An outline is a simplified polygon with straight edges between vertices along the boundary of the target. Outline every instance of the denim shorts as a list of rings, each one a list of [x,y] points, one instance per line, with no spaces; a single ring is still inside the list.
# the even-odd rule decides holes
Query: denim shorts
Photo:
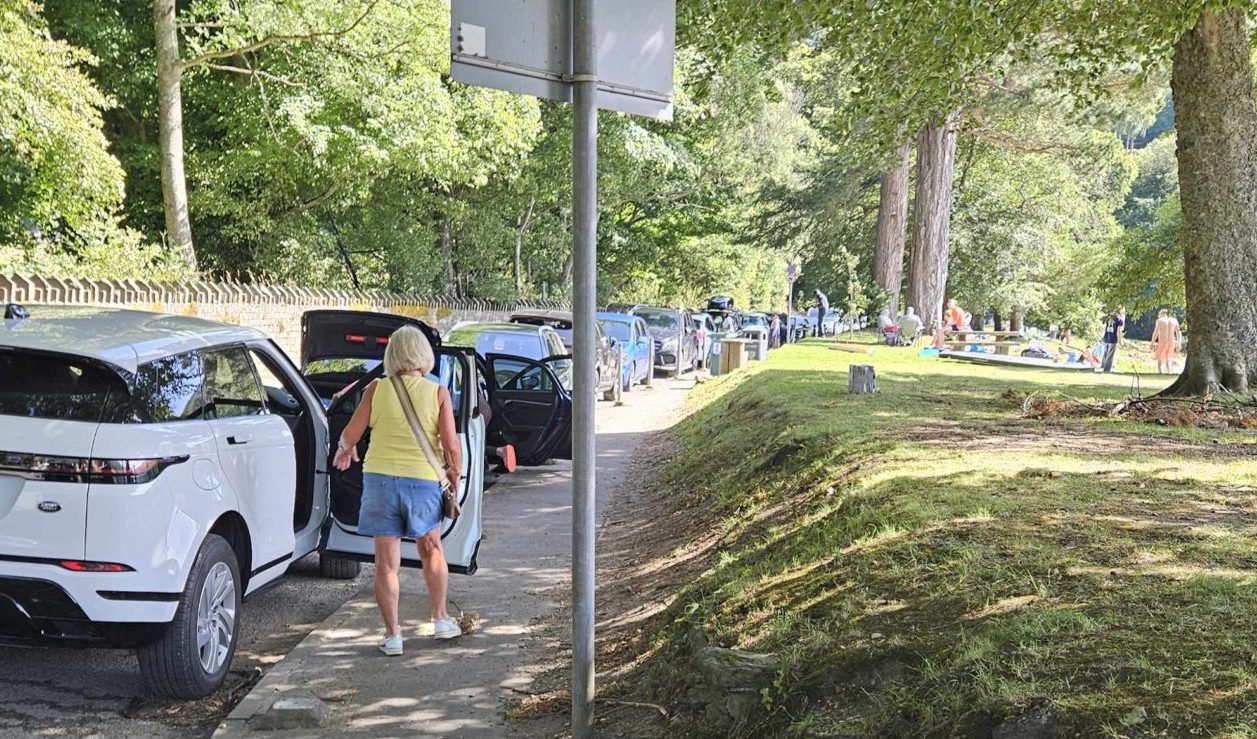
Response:
[[[363,472],[363,495],[359,519],[358,533],[366,535],[396,537],[419,537],[439,527],[442,521],[442,495],[440,487],[436,481]]]

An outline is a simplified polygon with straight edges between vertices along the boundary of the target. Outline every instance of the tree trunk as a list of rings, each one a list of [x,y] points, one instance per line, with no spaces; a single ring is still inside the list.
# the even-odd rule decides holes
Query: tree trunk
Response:
[[[1182,205],[1187,325],[1190,341],[1184,373],[1166,393],[1197,396],[1222,388],[1242,394],[1257,389],[1257,111],[1245,11],[1239,8],[1221,12],[1203,11],[1193,29],[1181,37],[1174,49],[1172,83],[1177,122],[1177,156]]]
[[[910,266],[907,302],[916,309],[928,334],[942,325],[942,312],[948,269],[949,232],[954,165],[959,112],[952,112],[941,118],[933,120],[923,128],[919,136],[914,214],[914,238]]]
[[[880,180],[880,202],[879,206],[873,268],[875,281],[887,295],[885,307],[889,307],[891,318],[899,316],[899,297],[902,286],[902,276],[908,202],[907,190],[911,148],[910,143],[905,143],[898,152],[895,166],[883,173]]]
[[[999,332],[1004,330],[1002,317],[998,309],[992,309],[994,331]]]
[[[449,218],[442,215],[439,227],[439,247],[444,264],[444,284],[441,292],[447,296],[457,295],[459,291],[459,283],[457,270],[454,262],[453,249],[453,242]]]
[[[513,262],[516,298],[520,297],[523,293],[524,281],[522,259],[522,245],[525,234],[530,227],[536,202],[535,194],[530,199],[525,215],[516,223]]]
[[[1009,330],[1014,331],[1022,331],[1024,328],[1024,320],[1022,311],[1018,309],[1011,310],[1009,321]]]
[[[179,50],[175,0],[154,0],[153,12],[157,62],[157,88],[162,185],[166,235],[169,245],[179,252],[190,269],[197,270],[197,257],[194,249],[190,224],[184,162],[181,89],[180,79],[182,68]]]

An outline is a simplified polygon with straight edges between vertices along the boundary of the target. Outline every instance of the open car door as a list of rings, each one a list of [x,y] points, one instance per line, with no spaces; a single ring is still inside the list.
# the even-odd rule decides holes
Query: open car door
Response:
[[[552,458],[571,459],[571,396],[563,377],[570,378],[571,356],[552,357],[545,360],[535,360],[513,355],[489,354],[485,358],[485,372],[492,415],[489,425],[489,432],[494,441],[514,445],[517,463],[527,466],[539,465]]]
[[[398,315],[361,311],[328,309],[307,311],[302,317],[302,330],[300,368],[310,385],[315,389],[327,408],[333,396],[362,378],[380,365],[390,335],[399,328],[409,325],[415,326],[423,332],[434,350],[441,348],[442,340],[437,331],[420,320]]]
[[[458,348],[433,348],[438,364],[430,378],[440,382],[450,392],[458,435],[462,448],[462,488],[458,493],[462,511],[457,520],[442,520],[441,531],[444,551],[451,573],[472,574],[477,568],[476,558],[481,537],[484,475],[485,424],[478,410],[477,367],[474,350]],[[372,536],[357,533],[363,488],[362,463],[355,463],[342,473],[329,464],[330,485],[330,513],[320,551],[327,551],[346,558],[370,561],[375,557]],[[376,366],[332,401],[328,411],[330,439],[339,439],[370,382],[383,376],[382,366]],[[401,556],[403,566],[421,567],[413,538],[403,540]],[[364,460],[371,440],[369,431],[358,444],[359,458]]]

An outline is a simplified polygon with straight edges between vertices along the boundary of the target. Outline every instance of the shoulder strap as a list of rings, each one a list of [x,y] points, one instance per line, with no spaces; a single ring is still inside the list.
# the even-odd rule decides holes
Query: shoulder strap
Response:
[[[427,435],[424,431],[418,417],[408,390],[400,376],[393,375],[389,378],[404,414],[415,438],[426,457],[429,464],[438,476],[438,480],[443,490],[448,487],[448,480],[442,472],[448,467],[439,460]]]

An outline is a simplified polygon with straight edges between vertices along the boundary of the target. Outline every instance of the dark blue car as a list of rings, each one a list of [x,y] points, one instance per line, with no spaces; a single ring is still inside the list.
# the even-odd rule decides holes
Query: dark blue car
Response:
[[[631,390],[633,386],[639,383],[650,386],[653,380],[654,346],[645,322],[642,318],[633,315],[611,312],[597,312],[596,317],[606,335],[615,341],[622,353],[621,383],[625,391]]]

